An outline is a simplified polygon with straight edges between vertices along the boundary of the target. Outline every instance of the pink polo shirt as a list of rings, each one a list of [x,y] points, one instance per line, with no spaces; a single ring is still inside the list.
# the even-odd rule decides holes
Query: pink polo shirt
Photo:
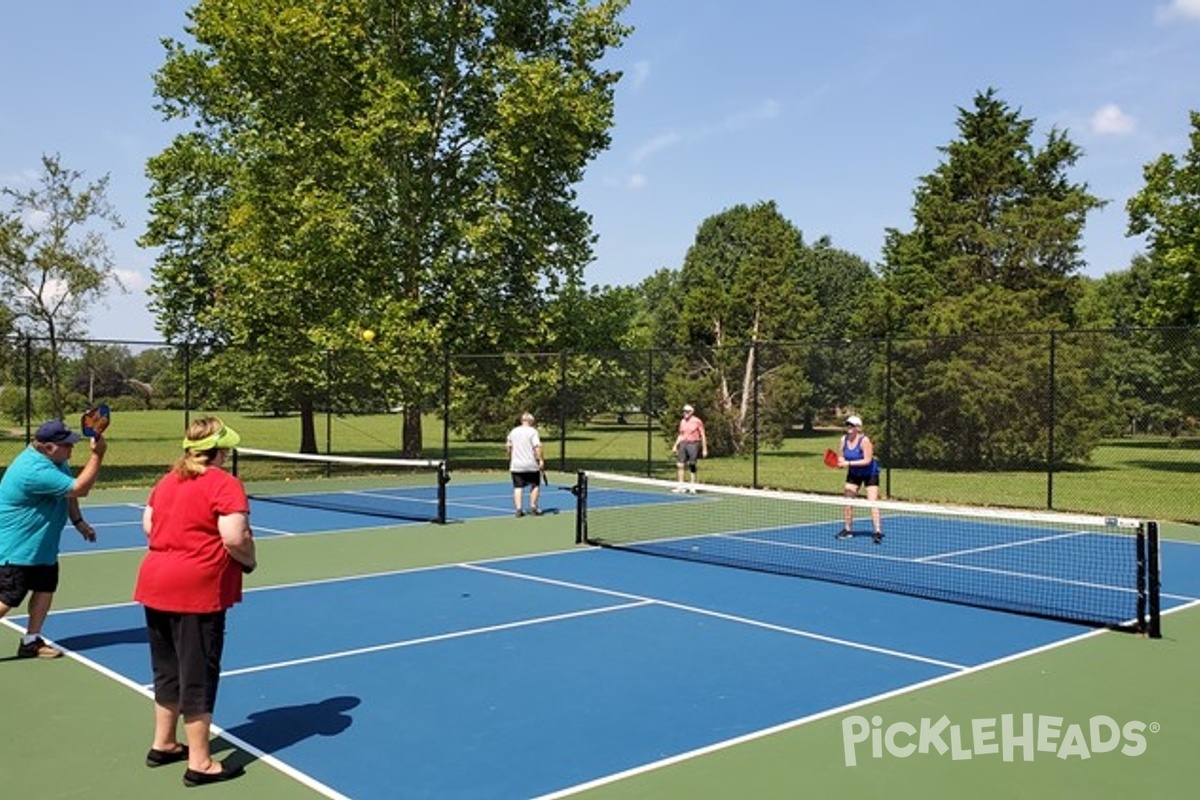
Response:
[[[681,442],[700,442],[704,431],[704,424],[700,418],[693,414],[684,418],[679,422],[678,431]]]

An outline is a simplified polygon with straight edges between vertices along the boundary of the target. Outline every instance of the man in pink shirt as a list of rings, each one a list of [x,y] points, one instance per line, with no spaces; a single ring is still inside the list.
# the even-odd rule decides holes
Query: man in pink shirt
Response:
[[[683,416],[678,425],[678,434],[672,449],[672,454],[676,455],[677,463],[678,486],[672,491],[676,493],[696,493],[695,485],[697,481],[697,458],[708,456],[706,435],[704,423],[695,413],[692,405],[688,404],[683,407]],[[685,483],[685,467],[690,473],[691,487]]]

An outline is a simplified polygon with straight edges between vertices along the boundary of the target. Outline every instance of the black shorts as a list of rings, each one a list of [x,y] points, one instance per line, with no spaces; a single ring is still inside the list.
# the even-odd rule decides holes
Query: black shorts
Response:
[[[678,448],[677,463],[687,465],[696,465],[700,455],[701,443],[698,441],[690,441],[681,443]]]
[[[521,472],[511,472],[513,488],[534,487],[539,485],[541,477],[540,471],[525,471]]]
[[[177,707],[183,715],[212,714],[217,694],[225,633],[226,611],[206,613],[180,613],[160,611],[146,607],[144,612],[154,678],[154,698],[157,703],[166,707]]]
[[[846,485],[855,485],[860,489],[865,486],[870,487],[878,487],[880,484],[880,474],[877,472],[870,475],[857,475],[847,474],[845,480]]]
[[[0,601],[11,609],[19,606],[29,592],[41,592],[52,593],[56,591],[59,583],[59,564],[49,565],[0,565]]]

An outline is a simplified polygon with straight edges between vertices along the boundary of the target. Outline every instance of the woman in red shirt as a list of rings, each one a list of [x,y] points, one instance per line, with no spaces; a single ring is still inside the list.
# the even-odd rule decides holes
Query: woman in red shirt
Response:
[[[230,450],[241,441],[237,433],[213,416],[192,421],[183,444],[184,454],[152,489],[142,520],[150,548],[138,572],[134,599],[144,606],[154,679],[155,705],[155,734],[146,762],[151,768],[187,760],[184,784],[193,786],[229,780],[243,774],[242,766],[228,767],[211,759],[209,739],[224,640],[226,610],[242,599],[242,576],[256,568],[255,548],[249,523],[249,502],[240,480],[221,469]],[[183,716],[186,746],[176,741],[179,718]]]

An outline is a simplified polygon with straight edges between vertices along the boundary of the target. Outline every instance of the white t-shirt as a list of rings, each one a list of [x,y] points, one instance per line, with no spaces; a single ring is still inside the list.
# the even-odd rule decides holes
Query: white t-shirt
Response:
[[[537,472],[540,468],[535,448],[542,446],[536,426],[521,424],[508,433],[507,442],[510,455],[510,472]]]

